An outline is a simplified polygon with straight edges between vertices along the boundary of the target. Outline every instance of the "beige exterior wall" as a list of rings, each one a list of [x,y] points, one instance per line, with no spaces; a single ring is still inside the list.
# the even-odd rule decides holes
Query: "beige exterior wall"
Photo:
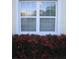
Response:
[[[66,0],[61,0],[61,16],[60,29],[60,33],[62,34],[66,34]],[[15,34],[16,32],[16,9],[15,5],[16,7],[15,3],[16,5],[16,0],[11,0],[13,1],[12,4],[13,4],[12,7],[12,17],[13,15],[12,20],[12,34]]]

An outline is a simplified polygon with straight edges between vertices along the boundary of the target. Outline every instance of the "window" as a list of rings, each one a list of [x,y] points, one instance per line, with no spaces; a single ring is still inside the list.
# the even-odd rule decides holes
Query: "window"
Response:
[[[18,29],[19,33],[20,33],[31,34],[29,33],[34,34],[45,34],[43,33],[48,34],[57,33],[58,26],[57,21],[58,23],[58,13],[57,10],[58,10],[57,6],[58,8],[57,3],[58,5],[57,0],[19,0],[19,4],[18,2],[19,6],[18,4],[19,8],[18,9],[19,13],[18,11],[19,17],[18,18],[19,24],[18,22],[19,27],[18,25],[19,31]]]

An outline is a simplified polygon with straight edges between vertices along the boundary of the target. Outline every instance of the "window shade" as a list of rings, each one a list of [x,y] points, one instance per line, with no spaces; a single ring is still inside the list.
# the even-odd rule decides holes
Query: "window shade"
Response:
[[[41,18],[40,21],[40,31],[55,31],[55,18]]]
[[[36,19],[34,18],[21,18],[21,31],[36,31]]]

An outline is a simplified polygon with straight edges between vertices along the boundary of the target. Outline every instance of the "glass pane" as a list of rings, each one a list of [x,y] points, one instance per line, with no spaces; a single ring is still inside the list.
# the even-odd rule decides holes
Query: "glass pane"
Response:
[[[21,18],[21,31],[36,31],[36,19],[34,18]]]
[[[55,18],[41,18],[40,21],[40,31],[55,31]]]
[[[20,2],[21,7],[20,5],[21,16],[36,16],[36,3],[34,2]]]
[[[56,6],[54,2],[41,2],[40,5],[40,16],[55,16],[56,14]]]

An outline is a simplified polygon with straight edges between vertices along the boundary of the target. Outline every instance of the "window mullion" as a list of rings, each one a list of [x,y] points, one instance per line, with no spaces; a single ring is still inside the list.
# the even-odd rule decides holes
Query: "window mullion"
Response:
[[[40,30],[40,17],[39,19],[40,12],[39,14],[40,7],[39,2],[35,2],[37,3],[37,9],[36,7],[37,12],[36,15],[37,13],[36,18],[36,32],[38,33]]]

